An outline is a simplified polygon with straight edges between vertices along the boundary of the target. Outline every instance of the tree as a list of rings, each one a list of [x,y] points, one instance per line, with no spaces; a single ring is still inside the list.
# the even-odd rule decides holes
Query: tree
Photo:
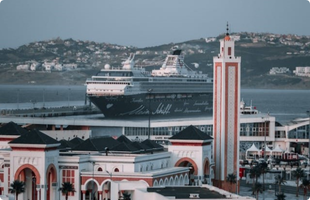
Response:
[[[278,194],[281,194],[282,193],[281,188],[282,183],[283,185],[287,182],[286,181],[281,175],[277,175],[275,178],[275,184],[277,184],[279,188],[279,190]]]
[[[310,184],[310,181],[305,178],[302,180],[301,186],[300,184],[300,187],[304,189],[304,199],[306,200],[307,198],[307,192],[309,188]]]
[[[305,174],[303,169],[299,167],[295,170],[291,172],[293,173],[291,174],[295,177],[296,177],[297,180],[296,181],[297,186],[296,197],[298,197],[299,191],[299,182],[300,178],[306,177],[305,176]]]
[[[263,174],[263,192],[265,189],[265,176],[264,175],[267,171],[268,173],[269,168],[268,170],[268,166],[266,162],[262,162],[264,163],[260,163],[258,166],[259,169],[261,174]]]
[[[63,185],[61,186],[63,187],[59,188],[59,191],[63,192],[61,193],[65,195],[65,199],[68,200],[68,196],[69,192],[75,192],[75,190],[73,184],[69,182],[65,182],[61,184]]]
[[[237,178],[235,174],[233,173],[229,174],[228,174],[226,178],[226,181],[230,183],[230,193],[232,190],[232,185],[237,182]]]
[[[277,200],[285,200],[286,195],[285,195],[282,193],[278,193],[277,195],[276,193]]]
[[[257,179],[260,177],[261,173],[261,171],[258,166],[254,166],[256,167],[251,168],[249,174],[250,172],[250,178],[254,179],[253,180],[253,184],[252,188],[256,187],[255,186],[255,183],[257,183]],[[254,194],[254,190],[253,193],[251,194]],[[255,182],[254,180],[255,178]]]
[[[13,183],[10,184],[11,188],[9,189],[11,193],[15,193],[15,199],[18,200],[18,195],[24,192],[25,192],[25,183],[23,181],[15,180],[14,179]]]
[[[264,192],[263,191],[262,184],[258,182],[257,181],[252,189],[256,196],[256,199],[258,200],[259,194],[260,193]]]

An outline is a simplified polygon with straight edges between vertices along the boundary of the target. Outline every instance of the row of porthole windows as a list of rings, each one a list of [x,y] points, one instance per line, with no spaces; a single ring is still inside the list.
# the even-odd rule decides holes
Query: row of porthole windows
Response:
[[[90,84],[99,84],[97,85],[101,84],[99,85],[104,84],[109,84],[110,86],[110,84],[114,85],[118,84],[123,85],[130,85],[130,83],[126,82],[93,82],[91,83],[87,83]]]
[[[151,128],[151,135],[174,135],[180,131],[181,131],[188,127],[183,126],[179,127],[161,127]],[[128,136],[134,135],[136,136],[140,136],[147,135],[148,132],[148,128],[140,127],[125,127],[125,135]],[[211,136],[213,135],[213,126],[209,125],[205,125],[207,126],[198,126],[197,128]]]
[[[97,91],[104,92],[113,92],[115,90],[107,90],[97,89],[94,91],[99,92]],[[119,90],[121,92],[124,90]],[[89,88],[88,91],[91,91]],[[116,89],[116,91],[117,91],[117,90]]]

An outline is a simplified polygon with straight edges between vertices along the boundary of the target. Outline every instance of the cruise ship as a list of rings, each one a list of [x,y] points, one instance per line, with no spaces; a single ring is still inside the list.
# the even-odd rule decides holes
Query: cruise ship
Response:
[[[185,63],[181,50],[174,50],[172,54],[167,56],[161,68],[150,72],[141,67],[135,67],[134,59],[135,55],[131,54],[128,59],[124,61],[122,67],[112,67],[108,64],[94,76],[86,80],[86,92],[87,96],[92,103],[99,108],[106,118],[141,116],[179,116],[197,115],[212,116],[213,100],[213,79],[206,74],[192,70]]]

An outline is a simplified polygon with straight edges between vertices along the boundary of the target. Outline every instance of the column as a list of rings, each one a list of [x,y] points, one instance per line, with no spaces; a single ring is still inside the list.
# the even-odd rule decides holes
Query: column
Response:
[[[86,192],[85,190],[82,190],[82,199],[85,200],[86,198],[86,194],[85,196]]]
[[[102,191],[98,191],[99,196],[99,200],[102,200]]]
[[[53,186],[49,188],[51,188],[50,196],[51,195],[50,199],[53,200],[51,199],[56,199],[57,193],[57,184],[58,186],[57,182],[53,182],[52,185]]]
[[[40,192],[40,188],[36,188],[37,194],[37,200],[40,200],[40,194],[41,196]]]

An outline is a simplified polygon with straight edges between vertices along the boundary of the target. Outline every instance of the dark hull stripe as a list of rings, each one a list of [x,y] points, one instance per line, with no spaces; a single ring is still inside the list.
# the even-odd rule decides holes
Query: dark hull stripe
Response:
[[[153,95],[149,98],[148,94],[143,94],[127,96],[89,96],[90,101],[101,110],[105,117],[110,118],[116,117],[137,116],[149,115],[149,107],[152,115],[175,116],[201,115],[206,116],[212,116],[213,102],[213,93],[188,94],[165,94],[161,95],[159,94]]]

